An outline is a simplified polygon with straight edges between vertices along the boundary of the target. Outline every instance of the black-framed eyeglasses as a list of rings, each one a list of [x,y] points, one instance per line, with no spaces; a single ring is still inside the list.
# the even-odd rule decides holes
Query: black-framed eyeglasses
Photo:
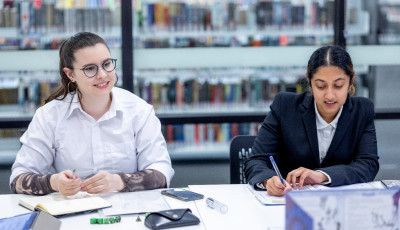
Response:
[[[99,66],[95,64],[91,64],[86,66],[84,66],[86,67],[79,69],[83,71],[86,77],[91,78],[95,76],[97,74]],[[112,72],[116,67],[116,63],[117,59],[108,59],[101,64],[101,65],[103,69],[107,72]]]

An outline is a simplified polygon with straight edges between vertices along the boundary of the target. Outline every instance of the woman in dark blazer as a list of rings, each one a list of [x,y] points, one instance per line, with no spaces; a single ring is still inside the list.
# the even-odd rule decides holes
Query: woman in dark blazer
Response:
[[[308,184],[323,184],[329,186],[337,186],[372,181],[376,175],[379,169],[376,134],[374,124],[374,105],[368,98],[351,97],[354,93],[354,74],[352,62],[349,55],[343,48],[336,46],[328,46],[317,49],[312,55],[307,65],[307,80],[311,91],[302,94],[286,93],[279,93],[275,98],[270,111],[263,123],[252,149],[252,154],[245,165],[245,173],[249,183],[257,188],[267,189],[269,195],[283,196],[286,190],[301,188]],[[269,155],[273,155],[283,178],[286,178],[285,185],[279,179],[269,159]]]

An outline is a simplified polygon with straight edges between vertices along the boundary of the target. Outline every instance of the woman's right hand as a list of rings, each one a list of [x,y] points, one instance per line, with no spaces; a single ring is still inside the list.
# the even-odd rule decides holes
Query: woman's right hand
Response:
[[[293,190],[292,189],[292,188],[288,182],[286,180],[285,183],[286,186],[284,186],[278,176],[274,176],[269,179],[263,182],[264,185],[267,191],[268,195],[275,196],[284,196],[285,192]]]
[[[66,170],[59,173],[55,174],[52,175],[50,179],[50,184],[53,190],[58,191],[63,195],[65,196],[69,196],[77,194],[81,189],[81,183],[82,183],[81,179],[76,176],[74,177],[74,173],[70,170]]]

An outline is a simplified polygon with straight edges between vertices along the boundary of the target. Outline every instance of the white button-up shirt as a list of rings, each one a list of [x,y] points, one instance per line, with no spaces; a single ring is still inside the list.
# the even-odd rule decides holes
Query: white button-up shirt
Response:
[[[10,178],[10,183],[21,173],[31,172],[44,175],[49,173],[75,169],[78,176],[84,179],[103,170],[112,173],[132,173],[146,169],[154,169],[162,173],[166,178],[168,187],[174,174],[164,138],[161,132],[161,125],[159,120],[155,115],[153,107],[137,96],[125,90],[114,87],[112,91],[112,101],[109,110],[97,121],[83,110],[79,102],[77,94],[73,95],[69,94],[64,100],[54,100],[39,108],[36,112],[27,130],[20,139],[22,146],[17,155],[16,160],[12,167],[12,174]]]
[[[340,109],[338,113],[334,119],[331,123],[327,123],[322,117],[319,113],[315,101],[314,103],[316,118],[316,125],[317,129],[318,143],[320,160],[321,164],[322,162],[326,156],[326,154],[332,141],[333,137],[335,133],[339,118],[342,112],[343,106]]]
[[[319,156],[321,164],[324,159],[325,159],[326,155],[335,133],[338,121],[343,109],[342,105],[338,113],[334,119],[331,123],[327,123],[322,117],[319,113],[317,107],[316,103],[314,100],[314,105],[316,117],[317,136],[318,138]],[[331,179],[330,176],[321,170],[316,170],[325,174],[328,178],[328,182],[321,183],[323,184],[327,184],[331,183]]]

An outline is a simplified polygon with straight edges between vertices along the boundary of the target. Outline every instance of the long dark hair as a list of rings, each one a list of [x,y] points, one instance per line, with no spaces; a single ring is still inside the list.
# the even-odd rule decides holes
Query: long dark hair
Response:
[[[63,70],[65,67],[72,68],[72,64],[75,60],[74,53],[78,50],[87,47],[94,46],[99,43],[104,44],[109,51],[109,48],[104,39],[97,35],[93,33],[87,32],[81,32],[72,36],[68,39],[62,43],[59,52],[59,71],[61,78],[60,84],[58,86],[45,100],[45,104],[53,100],[53,99],[62,100],[66,97],[69,92],[74,92],[79,91],[76,84],[69,79]]]
[[[343,70],[350,79],[350,95],[354,95],[355,91],[354,82],[352,82],[354,75],[354,71],[352,61],[350,56],[345,49],[339,46],[325,46],[316,50],[311,56],[308,62],[307,71],[306,77],[307,77],[310,86],[311,88],[311,81],[313,76],[317,71],[319,67],[326,66],[334,66],[338,67]]]

